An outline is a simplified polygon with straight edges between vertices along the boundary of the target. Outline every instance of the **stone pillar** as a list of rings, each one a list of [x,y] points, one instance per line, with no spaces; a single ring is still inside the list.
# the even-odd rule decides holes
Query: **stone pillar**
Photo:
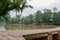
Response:
[[[58,39],[60,40],[60,31],[58,35],[59,36]]]
[[[53,40],[52,36],[54,35],[50,34],[49,34],[47,38],[49,40]]]

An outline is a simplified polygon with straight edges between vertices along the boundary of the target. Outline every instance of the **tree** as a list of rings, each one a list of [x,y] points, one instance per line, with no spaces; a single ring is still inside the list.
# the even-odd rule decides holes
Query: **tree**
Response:
[[[40,23],[41,20],[42,22],[42,15],[41,11],[38,10],[36,13],[35,17],[35,21],[36,23]]]
[[[18,15],[16,15],[16,19],[17,23],[20,23],[21,16],[22,14]]]
[[[54,6],[53,11],[56,12],[57,10],[56,6],[55,8]]]
[[[54,12],[53,19],[53,23],[56,24],[60,25],[60,11],[58,12]]]
[[[18,10],[20,9],[20,6],[23,1],[24,0],[11,0],[13,1],[9,0],[0,0],[0,16],[4,16],[8,14],[8,11],[15,9]]]
[[[22,12],[24,8],[31,7],[32,9],[32,6],[25,4],[27,3],[26,0],[0,0],[0,17],[6,18],[4,17],[7,15],[9,15],[8,11],[9,12],[10,10],[14,10],[18,11],[21,10],[21,12]]]
[[[14,24],[18,23],[16,19],[17,18],[11,18],[10,24],[13,24],[14,22]]]
[[[50,18],[51,20],[52,13],[50,9],[44,9],[43,20],[43,22],[47,22],[51,21]]]
[[[28,20],[29,18],[29,23],[33,23],[34,19],[33,21],[33,16],[34,15],[30,14]]]
[[[5,23],[10,23],[11,17],[8,15],[6,15],[3,19]]]
[[[28,16],[24,17],[22,17],[20,21],[22,21],[20,22],[24,24],[28,23]]]
[[[33,15],[32,14],[28,16],[26,16],[21,18],[21,22],[25,24],[32,24],[33,22]]]

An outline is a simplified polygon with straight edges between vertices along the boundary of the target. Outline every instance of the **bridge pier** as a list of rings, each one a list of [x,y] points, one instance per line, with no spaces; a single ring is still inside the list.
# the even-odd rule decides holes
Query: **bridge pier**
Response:
[[[48,34],[47,39],[48,40],[53,40],[53,35],[52,34]]]
[[[54,33],[49,33],[47,37],[47,40],[60,40],[59,37],[60,39],[60,32],[52,32]]]
[[[60,32],[50,32],[52,33],[48,33],[47,37],[41,37],[39,38],[40,37],[33,39],[36,40],[44,40],[47,38],[47,40],[60,40]],[[27,40],[25,39],[24,39],[22,40]],[[45,39],[44,39],[44,38],[45,38]]]

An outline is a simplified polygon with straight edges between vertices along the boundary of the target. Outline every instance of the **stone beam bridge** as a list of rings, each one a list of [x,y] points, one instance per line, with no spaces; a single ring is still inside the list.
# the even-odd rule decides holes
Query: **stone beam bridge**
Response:
[[[42,29],[30,30],[16,30],[10,31],[12,30],[6,31],[0,31],[0,40],[60,40],[59,35],[60,37],[60,27],[56,27],[58,28],[46,29]]]

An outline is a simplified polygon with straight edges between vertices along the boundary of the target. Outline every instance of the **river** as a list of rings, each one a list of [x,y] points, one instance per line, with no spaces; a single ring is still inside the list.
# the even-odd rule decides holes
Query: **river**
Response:
[[[8,24],[6,25],[0,25],[0,31],[9,30],[26,30],[37,29],[44,29],[51,28],[55,28],[57,26],[51,25],[36,25],[28,24],[30,25],[24,24],[19,24],[15,25],[17,24],[11,24],[13,25],[9,24]]]

